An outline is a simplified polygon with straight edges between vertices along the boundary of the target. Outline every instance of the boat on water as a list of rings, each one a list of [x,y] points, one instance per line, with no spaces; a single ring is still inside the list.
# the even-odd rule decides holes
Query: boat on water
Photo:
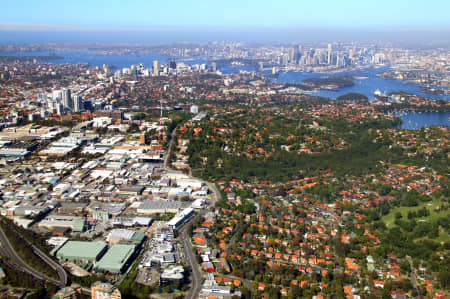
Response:
[[[381,101],[382,101],[386,102],[388,99],[388,95],[386,93],[382,93],[378,88],[374,93],[375,98]]]

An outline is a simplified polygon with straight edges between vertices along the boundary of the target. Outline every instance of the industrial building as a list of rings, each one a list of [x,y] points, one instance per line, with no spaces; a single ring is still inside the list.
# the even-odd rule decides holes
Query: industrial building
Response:
[[[167,226],[173,228],[171,229],[176,229],[178,228],[189,220],[194,214],[194,209],[192,208],[186,208],[181,212],[175,215],[167,224]]]
[[[144,214],[169,213],[177,213],[182,207],[182,203],[178,201],[168,200],[146,200],[141,203],[137,209],[137,213]]]
[[[69,216],[53,214],[48,216],[40,222],[38,226],[41,228],[42,227],[49,229],[52,229],[57,227],[68,228],[75,232],[83,232],[84,230],[85,224],[85,220],[81,217],[73,216]]]
[[[136,246],[132,245],[116,244],[111,247],[101,259],[97,264],[96,262],[95,270],[101,272],[105,272],[105,271],[116,274],[124,272],[132,261],[132,259],[136,250]]]
[[[111,223],[114,225],[122,225],[127,227],[136,226],[141,226],[148,227],[152,223],[153,219],[149,217],[133,217],[135,218],[127,217],[116,217],[112,219]]]
[[[142,244],[145,238],[145,234],[140,232],[135,232],[130,230],[124,229],[113,229],[107,236],[106,241],[110,244],[131,244],[139,246]]]
[[[98,242],[76,241],[69,241],[63,245],[56,253],[57,258],[61,260],[77,261],[84,262],[95,262],[99,260],[105,253],[107,249],[107,244],[103,242]]]

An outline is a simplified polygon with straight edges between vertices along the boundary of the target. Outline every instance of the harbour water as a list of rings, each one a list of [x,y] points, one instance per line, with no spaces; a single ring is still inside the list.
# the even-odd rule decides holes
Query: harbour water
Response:
[[[450,126],[450,112],[427,112],[405,111],[400,111],[402,112],[397,112],[389,113],[402,118],[403,122],[398,127],[403,129],[407,129],[414,130],[429,126],[436,125],[441,125]]]
[[[384,93],[396,92],[401,91],[430,98],[444,100],[450,100],[450,95],[430,94],[421,91],[419,85],[407,83],[403,81],[395,79],[383,79],[376,74],[390,69],[388,67],[383,67],[379,68],[369,68],[361,70],[341,73],[331,75],[314,73],[298,72],[281,72],[277,78],[273,81],[278,82],[301,83],[304,79],[331,76],[353,76],[358,78],[354,80],[355,85],[353,86],[341,88],[337,91],[327,90],[321,90],[313,95],[316,95],[331,98],[336,98],[344,94],[352,92],[364,94],[371,100],[376,100],[373,94],[377,89]]]

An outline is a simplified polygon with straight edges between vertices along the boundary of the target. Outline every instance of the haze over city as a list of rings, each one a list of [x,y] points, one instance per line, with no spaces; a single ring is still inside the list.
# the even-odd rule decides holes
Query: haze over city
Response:
[[[374,40],[437,41],[444,44],[450,39],[450,3],[444,0],[423,1],[419,0],[379,1],[355,1],[351,0],[339,1],[328,0],[312,1],[258,1],[254,0],[242,1],[141,1],[65,1],[6,1],[2,4],[0,15],[0,42],[23,42],[27,40],[49,42],[67,42],[71,39],[75,42],[91,42],[98,40],[105,42],[114,42],[113,36],[116,36],[117,42],[138,43],[155,43],[184,41],[197,42],[220,40],[260,42],[286,42],[320,40]],[[26,35],[23,31],[33,31]]]

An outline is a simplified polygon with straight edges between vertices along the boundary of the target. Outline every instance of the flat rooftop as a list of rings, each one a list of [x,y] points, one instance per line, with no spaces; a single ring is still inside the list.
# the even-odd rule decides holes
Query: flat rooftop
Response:
[[[110,248],[106,253],[96,265],[96,269],[107,271],[114,273],[120,273],[123,267],[128,261],[133,254],[135,250],[135,245],[126,245],[118,244],[110,247]]]
[[[77,241],[69,241],[59,249],[56,255],[62,259],[79,260],[89,260],[94,261],[98,259],[105,250],[107,248],[107,244],[104,242],[99,242]]]
[[[146,200],[141,203],[138,208],[143,210],[162,209],[180,209],[182,206],[182,202],[178,201],[168,200]]]

